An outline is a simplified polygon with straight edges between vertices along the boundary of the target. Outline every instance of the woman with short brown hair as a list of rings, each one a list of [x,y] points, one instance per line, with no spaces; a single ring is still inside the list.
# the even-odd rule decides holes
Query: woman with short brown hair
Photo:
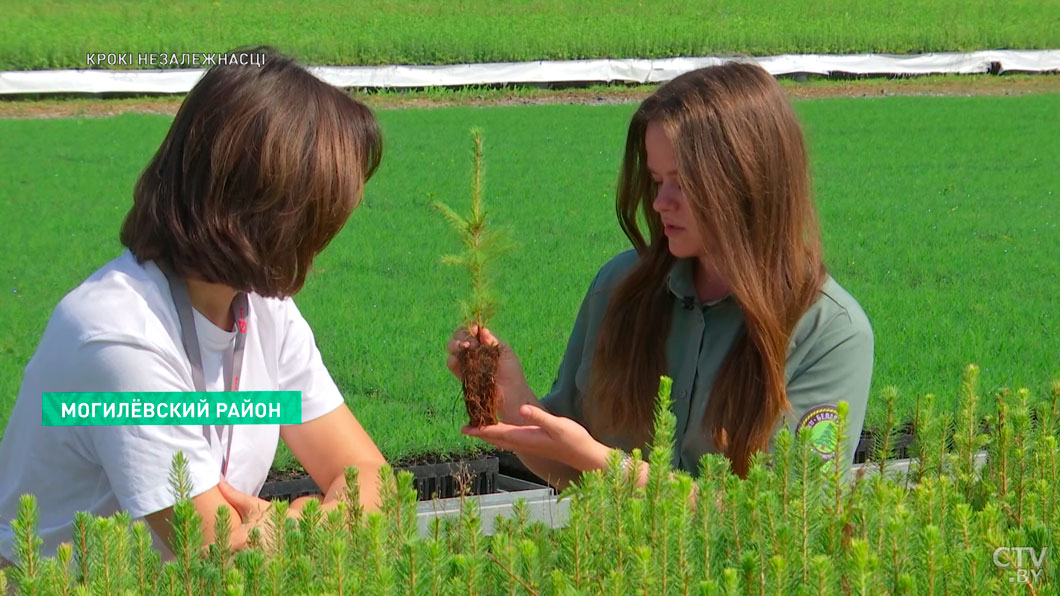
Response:
[[[233,52],[225,64],[211,67],[186,97],[163,142],[136,184],[133,203],[120,232],[127,251],[91,275],[59,303],[29,364],[0,451],[0,557],[12,559],[11,526],[22,493],[37,497],[45,553],[53,553],[60,541],[69,540],[75,511],[106,515],[121,509],[146,520],[159,538],[167,538],[174,499],[168,479],[174,454],[184,452],[193,487],[192,499],[203,520],[207,543],[213,539],[217,507],[232,506],[233,546],[241,547],[265,504],[258,498],[281,437],[325,494],[325,507],[331,507],[345,487],[344,468],[359,467],[362,499],[371,508],[378,502],[377,471],[384,458],[349,410],[322,361],[311,330],[290,297],[301,289],[313,260],[336,235],[362,197],[363,186],[381,161],[382,139],[376,119],[365,105],[318,79],[295,62],[266,47]],[[302,424],[107,426],[42,427],[42,392],[169,392],[236,391],[301,391]],[[246,57],[265,58],[259,67]]]

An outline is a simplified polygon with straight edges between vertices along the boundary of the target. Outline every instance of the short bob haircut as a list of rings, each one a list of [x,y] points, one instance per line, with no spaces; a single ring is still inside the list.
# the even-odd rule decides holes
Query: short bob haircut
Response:
[[[362,103],[312,75],[300,65],[267,46],[233,51],[225,63],[211,67],[185,98],[164,141],[136,183],[133,205],[122,226],[120,240],[140,262],[151,260],[183,277],[215,283],[268,297],[287,297],[300,291],[313,260],[337,234],[361,199],[364,184],[380,164],[383,138],[373,113]],[[262,65],[251,65],[250,55]]]

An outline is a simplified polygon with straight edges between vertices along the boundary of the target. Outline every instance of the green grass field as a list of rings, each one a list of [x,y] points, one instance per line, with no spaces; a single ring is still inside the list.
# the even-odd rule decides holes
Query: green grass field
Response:
[[[327,365],[355,411],[389,457],[469,448],[457,429],[464,419],[458,383],[445,371],[443,344],[459,321],[459,300],[466,290],[458,270],[440,265],[440,256],[458,248],[447,223],[429,207],[432,199],[464,204],[470,171],[469,127],[477,124],[485,130],[487,202],[497,223],[508,227],[519,248],[503,256],[496,280],[500,310],[493,327],[520,354],[532,386],[541,393],[549,388],[581,298],[598,267],[626,246],[613,216],[613,187],[631,105],[555,106],[380,111],[388,143],[382,168],[368,186],[365,202],[320,259],[297,303],[313,327]],[[917,393],[934,392],[947,404],[956,396],[964,364],[980,363],[984,394],[999,386],[1028,386],[1039,397],[1060,374],[1060,312],[1056,307],[1060,276],[1060,197],[1056,186],[1060,145],[1054,129],[1060,94],[1009,97],[834,99],[796,102],[809,138],[828,260],[833,274],[862,304],[874,325],[877,340],[874,396],[887,384],[901,389],[903,414],[909,415]],[[0,120],[0,226],[6,253],[0,265],[0,427],[4,426],[24,368],[58,299],[121,250],[116,237],[138,173],[163,137],[171,119],[162,116],[128,115],[102,119]],[[879,418],[879,402],[870,405],[870,424]]]
[[[312,64],[431,64],[548,59],[655,57],[744,53],[750,54],[962,51],[1005,48],[1036,49],[1060,47],[1060,4],[1053,0],[930,0],[826,0],[630,2],[615,0],[585,3],[566,0],[491,2],[480,0],[395,0],[351,3],[333,0],[312,3],[179,1],[162,3],[41,1],[32,2],[0,1],[4,33],[0,38],[0,69],[86,68],[86,52],[221,52],[243,44],[270,43]]]

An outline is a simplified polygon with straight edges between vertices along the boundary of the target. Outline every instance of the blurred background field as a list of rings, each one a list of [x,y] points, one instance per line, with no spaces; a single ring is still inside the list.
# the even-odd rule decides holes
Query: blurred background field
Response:
[[[326,362],[355,412],[389,458],[466,450],[473,444],[455,432],[465,418],[458,382],[445,371],[443,344],[459,321],[458,301],[466,291],[459,270],[440,265],[440,257],[458,247],[448,225],[429,208],[432,198],[463,205],[471,174],[468,128],[482,126],[486,145],[486,200],[496,223],[508,227],[519,247],[501,257],[496,286],[500,310],[493,327],[519,354],[534,390],[548,391],[581,299],[598,267],[627,246],[613,216],[613,190],[627,123],[635,104],[380,110],[387,146],[382,168],[368,186],[365,201],[320,259],[297,303],[313,328]],[[1060,275],[1060,141],[1055,133],[1060,94],[1014,97],[908,97],[796,101],[810,146],[830,272],[862,303],[874,326],[877,345],[873,397],[889,384],[899,387],[903,418],[909,418],[918,393],[935,392],[944,404],[955,402],[963,365],[978,362],[984,391],[1026,385],[1039,397],[1060,374],[1060,310],[1056,309]],[[116,238],[137,175],[165,135],[171,116],[124,115],[102,119],[0,120],[0,227],[6,254],[0,262],[0,430],[6,422],[23,372],[55,304],[65,293],[122,250]],[[879,401],[870,405],[869,425],[880,419]]]
[[[786,53],[909,53],[995,49],[1060,49],[1060,3],[1055,0],[859,0],[780,0],[768,1],[725,0],[654,2],[547,0],[484,1],[480,0],[390,0],[382,2],[307,2],[253,1],[91,2],[2,0],[0,4],[4,33],[0,38],[0,70],[86,68],[86,53],[221,52],[243,44],[269,43],[314,65],[434,64],[555,59],[658,57],[747,54],[759,56]]]

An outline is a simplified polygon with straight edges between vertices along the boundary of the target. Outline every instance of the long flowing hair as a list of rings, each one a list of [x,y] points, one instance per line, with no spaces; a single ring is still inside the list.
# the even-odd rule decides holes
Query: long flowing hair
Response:
[[[660,375],[666,372],[666,339],[670,329],[672,304],[665,280],[675,259],[669,252],[660,217],[651,206],[658,190],[648,171],[644,141],[649,122],[661,125],[673,145],[680,183],[704,242],[704,253],[714,269],[724,278],[743,315],[743,326],[717,374],[701,429],[710,433],[716,448],[730,459],[733,471],[744,476],[752,453],[766,449],[781,415],[790,408],[786,394],[785,365],[789,340],[798,321],[816,299],[826,277],[816,213],[812,201],[807,156],[802,132],[790,103],[772,76],[756,65],[736,62],[687,72],[664,85],[642,103],[630,122],[615,204],[621,227],[641,257],[612,295],[597,339],[586,409],[590,429],[626,434],[642,445],[650,438],[654,400]]]

